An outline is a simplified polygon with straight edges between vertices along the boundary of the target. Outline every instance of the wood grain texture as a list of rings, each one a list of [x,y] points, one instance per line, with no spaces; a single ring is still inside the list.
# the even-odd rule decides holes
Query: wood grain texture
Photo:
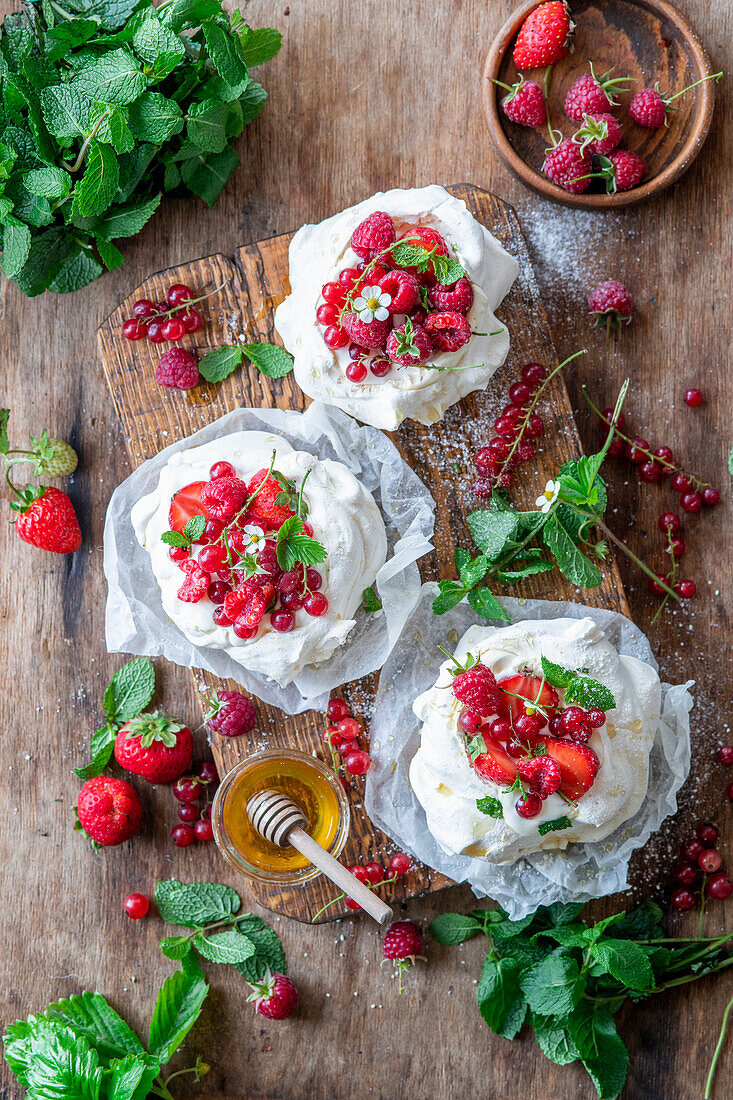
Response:
[[[288,292],[288,250],[290,233],[238,249],[234,264],[220,256],[208,257],[156,274],[137,287],[99,329],[98,338],[105,376],[124,428],[131,463],[134,467],[175,441],[242,405],[302,410],[309,403],[291,376],[271,381],[253,369],[238,371],[217,386],[205,382],[184,394],[160,388],[154,381],[154,367],[162,351],[159,345],[124,340],[121,329],[136,299],[164,300],[166,288],[179,281],[195,289],[195,295],[212,294],[201,307],[206,324],[185,343],[199,355],[245,332],[250,339],[274,339],[273,310]],[[466,479],[467,423],[485,422],[487,409],[497,403],[526,362],[542,362],[549,372],[557,361],[525,243],[513,209],[493,195],[467,184],[450,188],[518,260],[521,273],[498,313],[511,332],[511,355],[485,392],[476,392],[451,409],[446,419],[428,429],[410,420],[391,436],[407,462],[430,488],[437,505],[436,551],[420,563],[424,578],[454,574],[453,558],[456,545],[466,542],[466,514],[474,504],[469,487],[457,497],[456,488]],[[264,743],[269,747],[294,746],[323,755],[322,731],[325,717],[315,712],[293,717],[259,703],[260,721],[252,736],[230,739],[213,735],[211,747],[221,775]],[[541,484],[554,475],[562,462],[579,454],[580,446],[562,374],[552,379],[538,407],[548,426],[536,464]],[[249,885],[260,904],[288,916],[309,922],[337,892],[331,883],[321,877],[292,889],[256,883]],[[350,779],[351,830],[342,858],[349,866],[368,858],[388,862],[390,839],[374,828],[362,808],[363,780]],[[445,888],[451,881],[429,868],[416,864],[405,878],[381,891],[392,903]],[[554,574],[535,577],[510,590],[521,597],[574,599],[575,589]],[[629,612],[613,559],[608,560],[603,585],[586,597],[589,604]],[[367,714],[378,682],[376,675],[343,688],[356,713]],[[214,688],[238,686],[197,670],[191,672],[200,694],[206,698]],[[343,901],[327,910],[320,920],[332,920],[349,913]],[[534,506],[529,485],[524,484],[524,505]]]
[[[271,95],[265,110],[238,143],[243,164],[213,212],[194,201],[166,201],[141,235],[125,243],[126,265],[76,295],[25,300],[7,281],[0,284],[0,362],[17,442],[46,426],[78,447],[82,463],[69,489],[82,518],[85,545],[72,561],[41,554],[2,530],[0,657],[7,686],[0,699],[2,737],[0,858],[4,874],[2,1021],[15,1019],[80,989],[98,989],[144,1033],[156,990],[173,965],[158,952],[157,939],[170,931],[155,915],[134,923],[122,913],[122,899],[133,889],[150,893],[159,877],[224,880],[239,889],[246,907],[260,908],[212,846],[175,850],[168,835],[177,818],[169,790],[140,787],[145,809],[144,828],[133,844],[94,856],[69,827],[79,784],[71,769],[86,761],[87,740],[102,718],[102,692],[121,659],[104,651],[101,531],[109,495],[130,470],[121,427],[99,365],[95,329],[148,273],[291,230],[364,198],[379,188],[469,179],[512,203],[527,241],[558,355],[590,349],[566,379],[586,450],[597,447],[602,433],[582,401],[581,384],[607,405],[627,375],[633,380],[626,411],[632,428],[658,444],[669,442],[681,460],[725,491],[719,508],[685,520],[685,570],[701,587],[697,600],[649,626],[657,602],[625,558],[619,562],[633,618],[649,635],[667,680],[694,679],[693,762],[678,813],[632,862],[630,891],[588,908],[599,917],[648,895],[663,901],[669,867],[680,845],[701,818],[718,821],[725,864],[733,864],[733,819],[722,788],[733,776],[712,762],[713,747],[731,737],[731,499],[725,459],[732,440],[733,380],[728,363],[733,151],[730,80],[721,81],[710,139],[684,178],[653,202],[608,214],[576,211],[537,198],[510,175],[490,145],[481,113],[481,72],[486,52],[516,0],[459,0],[442,6],[422,0],[336,4],[329,0],[250,1],[245,14],[252,25],[276,24],[284,33],[283,52],[260,74]],[[427,944],[428,962],[415,967],[402,998],[380,962],[380,935],[362,918],[313,928],[275,917],[302,1000],[297,1017],[283,1025],[254,1017],[240,976],[225,967],[207,966],[213,993],[177,1064],[190,1065],[199,1052],[214,1068],[199,1086],[183,1077],[174,1082],[176,1097],[261,1100],[496,1100],[546,1100],[547,1096],[592,1100],[596,1092],[581,1069],[548,1064],[529,1037],[512,1044],[489,1034],[477,1011],[475,993],[484,953],[478,939],[456,949]],[[698,1100],[733,977],[722,976],[632,1007],[618,1019],[632,1062],[623,1100]],[[663,563],[656,517],[676,499],[668,488],[642,486],[624,463],[608,469],[613,530],[655,566]],[[585,312],[588,289],[609,276],[624,280],[634,295],[635,319],[608,353]],[[732,71],[733,11],[725,0],[680,0],[719,69]],[[159,704],[196,724],[199,712],[188,671],[158,662]],[[476,904],[463,887],[412,900],[399,913],[419,921]],[[714,904],[704,922],[708,935],[733,929],[733,905]],[[23,1093],[3,1063],[0,1075],[3,1100],[18,1100]],[[730,1041],[723,1052],[718,1100],[726,1095],[733,1059]],[[695,383],[706,392],[705,405],[689,411],[681,397]],[[465,425],[475,441],[487,439],[491,426],[482,417]],[[695,935],[697,914],[670,921],[671,929]],[[525,481],[530,493],[539,480],[528,466]]]

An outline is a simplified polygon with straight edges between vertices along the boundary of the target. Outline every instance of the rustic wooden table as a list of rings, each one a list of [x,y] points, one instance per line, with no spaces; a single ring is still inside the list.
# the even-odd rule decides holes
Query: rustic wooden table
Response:
[[[129,922],[121,900],[131,890],[150,892],[159,877],[228,880],[247,896],[212,847],[176,850],[168,839],[174,813],[169,791],[145,791],[145,828],[134,844],[96,855],[71,831],[71,811],[80,784],[70,769],[84,760],[90,732],[99,724],[103,689],[120,660],[104,651],[101,540],[106,500],[128,471],[120,430],[101,372],[94,333],[98,324],[150,271],[294,228],[385,187],[466,180],[494,191],[514,204],[527,237],[561,359],[583,345],[591,351],[567,376],[583,439],[593,446],[601,434],[582,404],[581,382],[605,405],[630,374],[629,419],[642,435],[671,445],[682,460],[723,490],[723,504],[687,523],[686,572],[699,582],[695,603],[668,614],[649,631],[667,680],[696,679],[692,770],[677,816],[633,866],[634,891],[596,907],[602,913],[646,895],[660,897],[676,847],[701,817],[718,821],[729,868],[733,851],[732,811],[723,794],[728,777],[712,760],[713,746],[729,737],[733,684],[729,671],[730,483],[726,470],[733,385],[725,368],[731,267],[731,121],[729,82],[722,82],[709,143],[686,177],[653,203],[612,214],[582,214],[538,199],[507,174],[489,144],[481,115],[480,72],[487,47],[513,1],[448,3],[291,0],[289,7],[253,0],[245,8],[249,23],[277,25],[284,33],[284,48],[263,77],[272,99],[240,143],[243,165],[212,213],[192,202],[167,201],[140,237],[127,243],[125,267],[72,296],[27,300],[4,280],[0,286],[0,351],[14,438],[46,426],[78,447],[82,462],[71,488],[86,539],[74,559],[45,556],[3,531],[0,659],[7,681],[0,703],[3,738],[1,859],[5,869],[3,1023],[83,988],[98,989],[138,1025],[148,1018],[155,990],[171,967],[157,949],[160,921]],[[594,1096],[582,1069],[552,1067],[529,1040],[509,1044],[486,1031],[475,1007],[475,985],[483,955],[478,941],[456,950],[429,946],[429,963],[416,967],[403,997],[380,964],[379,937],[359,918],[313,929],[284,920],[277,921],[303,1005],[292,1023],[267,1025],[246,1006],[243,982],[211,966],[212,996],[187,1046],[214,1067],[200,1086],[180,1084],[179,1095],[246,1097],[250,1100],[364,1097],[396,1098]],[[624,1098],[698,1098],[733,979],[723,977],[637,1007],[619,1021],[633,1059]],[[669,491],[640,486],[623,465],[610,474],[612,524],[637,552],[659,558],[656,516],[670,501]],[[637,308],[633,323],[608,354],[586,316],[586,290],[611,275],[631,286]],[[719,67],[730,70],[733,15],[724,1],[682,3]],[[197,712],[186,672],[158,662],[162,705],[192,719]],[[638,574],[620,561],[634,618],[647,629],[654,606]],[[469,890],[456,889],[406,908],[413,919],[472,905]],[[707,918],[710,934],[733,927],[733,905],[718,903]],[[708,400],[697,411],[686,408],[681,397],[688,385],[700,385]],[[719,1096],[725,1095],[733,1058],[732,1040],[722,1066]],[[5,1096],[21,1095],[5,1066],[0,1072]]]

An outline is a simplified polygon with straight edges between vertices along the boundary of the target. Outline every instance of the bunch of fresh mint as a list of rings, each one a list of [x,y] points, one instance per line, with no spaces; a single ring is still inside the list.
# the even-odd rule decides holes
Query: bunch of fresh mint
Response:
[[[267,92],[250,77],[249,69],[270,60],[279,50],[282,35],[272,28],[251,29],[236,10],[230,19],[219,0],[165,0],[157,9],[147,0],[33,0],[5,19],[0,32],[0,227],[2,231],[2,270],[26,295],[77,290],[124,261],[115,241],[137,234],[156,210],[163,191],[189,190],[212,206],[240,161],[231,143],[263,108]]]
[[[446,913],[432,922],[430,932],[439,943],[454,946],[483,933],[490,946],[477,989],[479,1010],[488,1027],[503,1038],[515,1039],[526,1022],[532,1027],[539,1046],[547,1058],[560,1065],[581,1062],[589,1074],[602,1100],[616,1100],[625,1083],[630,1055],[615,1028],[614,1016],[628,999],[636,1001],[732,966],[733,958],[724,947],[733,933],[712,939],[668,938],[661,924],[662,910],[649,900],[631,911],[621,912],[590,925],[578,918],[583,905],[557,903],[513,922],[503,909],[478,910],[468,914]],[[709,1096],[715,1066],[713,1062],[705,1096]]]
[[[50,1005],[42,1013],[11,1024],[3,1037],[5,1059],[31,1100],[49,1100],[62,1097],[79,1100],[142,1100],[151,1095],[173,1100],[162,1072],[198,1018],[209,989],[197,960],[193,956],[175,973],[165,980],[158,994],[150,1023],[147,1048],[131,1028],[100,994],[86,991]],[[191,1071],[198,1078],[209,1070],[199,1059],[190,1070],[181,1070],[172,1076]]]

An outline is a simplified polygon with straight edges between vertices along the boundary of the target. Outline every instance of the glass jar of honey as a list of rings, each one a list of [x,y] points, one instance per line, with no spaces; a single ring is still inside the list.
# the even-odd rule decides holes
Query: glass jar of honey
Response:
[[[319,870],[291,846],[281,848],[264,839],[253,827],[246,811],[247,802],[256,792],[264,789],[277,791],[287,796],[302,809],[308,820],[307,833],[337,859],[348,838],[350,818],[349,803],[343,788],[333,771],[319,759],[298,750],[282,748],[259,752],[240,762],[222,779],[212,806],[211,820],[217,845],[228,861],[250,878],[264,883],[288,886],[302,883],[320,874]]]

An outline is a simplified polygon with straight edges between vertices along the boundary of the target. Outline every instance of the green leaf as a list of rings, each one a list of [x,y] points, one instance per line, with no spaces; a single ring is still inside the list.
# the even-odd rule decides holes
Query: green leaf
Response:
[[[537,1042],[544,1055],[551,1061],[559,1065],[565,1065],[579,1060],[579,1055],[568,1026],[559,1023],[552,1017],[545,1017],[532,1013],[531,1020]]]
[[[161,195],[159,194],[140,202],[113,207],[94,220],[91,230],[96,236],[109,240],[132,236],[138,233],[148,221],[160,203]]]
[[[4,223],[2,243],[3,247],[2,258],[2,268],[7,278],[15,278],[24,266],[30,254],[32,239],[30,229],[21,222],[9,215]]]
[[[54,217],[49,200],[43,197],[32,195],[25,186],[22,177],[16,176],[9,180],[5,190],[5,197],[13,202],[12,219],[18,219],[35,228],[40,228],[51,224]]]
[[[157,92],[150,92],[145,93],[129,107],[128,116],[129,125],[133,134],[139,141],[152,142],[158,144],[166,141],[183,130],[184,124],[181,109],[175,101]]]
[[[103,213],[111,203],[119,182],[119,166],[117,157],[111,148],[96,141],[91,142],[87,153],[86,168],[82,178],[76,186],[73,194],[72,215],[91,216]]]
[[[103,263],[108,270],[114,270],[124,263],[124,257],[120,250],[112,243],[100,237],[96,237],[95,242],[99,255]]]
[[[102,272],[102,267],[94,257],[77,245],[61,265],[53,280],[49,283],[48,290],[57,293],[66,293],[80,289],[95,280]]]
[[[732,477],[733,475],[733,448],[729,451],[728,460],[728,470]]]
[[[490,509],[481,509],[468,514],[467,523],[474,541],[491,565],[506,555],[515,546],[518,527],[518,519],[515,513],[508,511],[495,512]]]
[[[315,566],[326,560],[327,552],[323,546],[314,539],[308,536],[299,534],[281,539],[278,533],[277,550],[278,563],[284,571],[289,571],[294,568],[296,564],[300,563],[307,566]]]
[[[111,144],[117,154],[129,153],[135,145],[135,139],[129,127],[122,109],[103,103],[96,103],[93,108],[90,117],[90,124],[94,130],[96,126],[96,140],[104,144]]]
[[[67,0],[65,7],[74,12],[85,15],[90,19],[96,19],[106,30],[113,31],[123,26],[131,15],[140,4],[140,0]]]
[[[646,900],[636,907],[623,915],[621,920],[613,926],[608,934],[636,940],[656,939],[664,936],[663,923],[663,912],[658,904],[650,900]]]
[[[471,916],[457,913],[447,913],[436,918],[431,922],[429,931],[434,940],[444,945],[454,946],[474,937],[483,931],[483,927],[480,921]]]
[[[250,79],[244,57],[242,46],[238,38],[218,22],[207,21],[201,26],[210,56],[221,77],[234,91],[233,98],[237,98],[245,89]]]
[[[192,928],[200,927],[210,922],[222,919],[238,912],[241,905],[240,897],[230,888],[220,884],[209,882],[196,883],[188,885],[174,879],[159,881],[155,888],[155,899],[161,918],[168,923],[182,925]]]
[[[114,748],[117,730],[115,726],[105,725],[92,736],[91,743],[92,762],[84,767],[74,769],[75,773],[84,781],[97,776],[101,774],[111,758]]]
[[[516,960],[506,958],[496,959],[487,954],[477,990],[477,996],[481,1015],[491,1030],[507,1039],[512,1039],[517,1035],[523,1025],[527,1010],[527,1004],[520,988],[520,967]]]
[[[34,296],[45,290],[56,274],[64,261],[72,250],[72,243],[63,228],[52,227],[32,237],[30,250],[25,264],[15,278],[22,292],[28,296]]]
[[[35,195],[51,199],[62,198],[69,194],[72,184],[72,178],[66,170],[52,166],[45,167],[31,170],[24,175],[23,182],[28,191]]]
[[[577,460],[565,462],[559,469],[560,499],[580,506],[589,505],[594,510],[601,513],[605,510],[606,502],[605,486],[599,474],[605,455],[601,453],[591,456],[583,456]]]
[[[283,377],[293,370],[294,362],[293,357],[283,347],[265,342],[241,345],[244,353],[263,375],[270,378],[276,378]]]
[[[370,586],[362,591],[362,605],[366,613],[371,614],[382,610],[383,604],[373,587]]]
[[[240,162],[238,154],[232,148],[226,148],[223,152],[206,156],[199,154],[183,163],[181,170],[182,180],[190,190],[201,198],[209,207],[213,207],[224,187]]]
[[[468,591],[467,600],[470,606],[478,615],[490,620],[501,620],[509,622],[510,617],[503,608],[491,591],[485,585]]]
[[[34,1100],[54,1100],[59,1097],[65,1100],[99,1100],[104,1071],[99,1063],[99,1054],[72,1030],[61,1026],[51,1026],[47,1024],[39,1028],[29,1041],[27,1068],[25,1076],[29,1095]]]
[[[195,515],[188,520],[184,526],[183,534],[189,543],[194,543],[200,540],[203,535],[206,524],[206,518],[202,515]]]
[[[580,975],[578,964],[573,958],[553,953],[521,976],[521,988],[531,1009],[541,1015],[565,1016],[572,1012],[580,1000],[586,984],[586,978]]]
[[[206,937],[202,934],[197,934],[193,939],[193,945],[206,959],[218,963],[239,963],[255,954],[255,945],[247,936],[233,930],[229,930]]]
[[[554,556],[562,573],[574,584],[582,588],[597,588],[602,582],[602,575],[593,562],[581,551],[556,514],[553,514],[543,528],[542,535],[545,544]]]
[[[234,24],[234,17],[240,13],[235,11],[232,21],[239,36],[242,47],[244,60],[249,69],[265,63],[273,58],[278,52],[281,46],[282,34],[274,28],[264,27],[253,29],[245,23],[241,26]]]
[[[459,569],[461,583],[468,589],[472,588],[480,582],[484,577],[489,567],[489,563],[484,555],[480,554],[473,560],[467,555]]]
[[[466,274],[465,270],[459,262],[447,256],[434,255],[432,259],[433,271],[439,283],[444,286],[450,286]]]
[[[454,581],[444,580],[438,581],[439,595],[433,600],[432,607],[434,615],[441,615],[446,613],[463,600],[466,595],[468,590],[463,586]]]
[[[592,945],[590,951],[592,958],[610,974],[628,988],[636,990],[648,990],[655,985],[651,966],[646,954],[633,940],[617,939],[605,939]]]
[[[85,991],[49,1005],[44,1014],[45,1018],[70,1029],[78,1036],[96,1048],[103,1058],[121,1057],[127,1054],[138,1055],[144,1053],[144,1048],[139,1038],[100,993]]]
[[[110,1065],[110,1075],[107,1084],[107,1100],[144,1100],[149,1095],[152,1084],[160,1072],[160,1063],[151,1055],[128,1055],[123,1059],[112,1061]]]
[[[71,89],[93,101],[99,100],[119,106],[124,106],[133,102],[147,89],[147,82],[138,62],[128,48],[124,47],[106,52],[91,60],[87,60],[77,73],[70,85]]]
[[[85,139],[88,124],[90,100],[70,84],[60,84],[42,89],[40,95],[41,107],[44,120],[51,134],[58,139],[77,138]]]
[[[131,660],[119,668],[112,678],[104,697],[104,705],[110,722],[122,725],[140,713],[148,704],[152,698],[155,688],[155,674],[152,662],[149,657],[139,657]]]
[[[503,810],[502,803],[496,798],[488,795],[481,798],[476,799],[476,805],[478,810],[482,813],[494,818],[499,819],[503,819]]]
[[[205,354],[199,362],[199,371],[206,380],[213,383],[222,381],[232,373],[242,363],[244,354],[241,346],[236,345],[232,346],[226,346]]]
[[[198,1018],[209,988],[199,966],[193,966],[191,961],[195,956],[188,956],[189,962],[185,971],[176,972],[165,981],[158,995],[151,1020],[148,1046],[151,1054],[163,1065],[169,1061]]]
[[[262,112],[268,94],[265,90],[259,83],[252,81],[247,86],[243,94],[238,99],[242,112],[242,120],[244,124],[248,124]]]
[[[191,545],[191,540],[179,532],[171,530],[167,530],[161,534],[161,541],[167,545],[179,548],[187,548]]]
[[[529,576],[535,575],[550,571],[556,567],[554,562],[539,559],[525,562],[514,569],[508,570],[497,570],[496,575],[497,579],[502,583],[515,583]]]
[[[6,408],[0,408],[0,454],[6,455],[9,450],[9,440],[7,431],[10,413],[10,409]]]
[[[96,21],[85,19],[76,19],[70,22],[64,22],[46,30],[46,46],[45,50],[46,58],[50,61],[62,59],[73,49],[82,45],[98,32],[99,26]]]
[[[619,1037],[611,1013],[599,1006],[592,1006],[590,1002],[582,1001],[568,1023],[568,1027],[581,1059],[597,1090],[601,1100],[615,1100],[622,1090],[627,1076],[629,1058],[628,1051]]]
[[[576,703],[586,708],[599,708],[606,711],[616,708],[616,699],[610,690],[598,681],[578,675],[565,690],[565,703]]]
[[[171,6],[164,8],[160,14],[163,22],[171,28],[176,34],[183,30],[198,27],[206,20],[221,13],[221,5],[219,0],[176,0]]]
[[[538,827],[538,831],[541,836],[544,836],[548,833],[554,831],[560,831],[565,829],[572,828],[572,821],[564,815],[555,819],[543,822]]]
[[[225,148],[227,141],[226,126],[229,112],[227,104],[212,100],[205,100],[201,102],[192,104],[187,115],[187,135],[189,140],[207,152],[218,153]]]
[[[577,676],[576,672],[565,669],[561,666],[552,662],[544,656],[541,656],[541,663],[543,674],[547,682],[552,686],[561,689],[568,687]]]
[[[287,965],[284,950],[277,934],[257,918],[252,917],[243,922],[238,922],[238,926],[255,946],[255,953],[247,959],[234,965],[252,983],[261,980],[265,975],[268,969],[272,972],[286,973]],[[260,921],[260,926],[254,926],[253,921]]]
[[[172,68],[185,56],[185,47],[180,39],[169,26],[165,25],[158,16],[154,8],[149,8],[142,13],[132,38],[132,47],[135,53],[146,62],[153,64],[162,53],[178,58]]]
[[[164,955],[169,958],[175,960],[179,960],[185,957],[191,950],[192,944],[188,936],[182,935],[183,936],[164,937],[159,941],[159,945]]]

